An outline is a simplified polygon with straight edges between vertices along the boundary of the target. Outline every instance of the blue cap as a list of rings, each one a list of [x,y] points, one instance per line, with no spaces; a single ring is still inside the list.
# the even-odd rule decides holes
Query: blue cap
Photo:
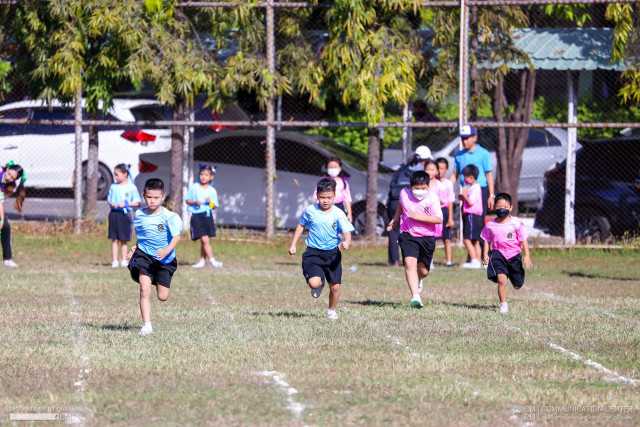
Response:
[[[469,125],[465,125],[461,127],[459,135],[463,138],[469,137],[477,134],[476,130],[473,126]]]

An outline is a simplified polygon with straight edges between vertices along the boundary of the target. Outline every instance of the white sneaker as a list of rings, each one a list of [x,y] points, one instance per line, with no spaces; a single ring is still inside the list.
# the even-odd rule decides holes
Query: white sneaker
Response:
[[[152,334],[153,330],[151,325],[145,325],[147,324],[143,325],[139,333],[139,335],[143,336],[147,335]]]
[[[446,261],[446,266],[449,267],[453,267],[454,263],[453,265],[453,262],[448,261],[447,263]]]
[[[211,266],[215,268],[219,268],[223,266],[223,262],[217,261],[215,259],[212,261],[210,261]]]
[[[201,260],[197,263],[192,265],[192,268],[203,268],[206,264],[204,259],[199,259]]]
[[[123,267],[128,267],[129,263],[129,261],[125,259],[123,259],[122,261],[121,259],[120,266]]]
[[[335,320],[339,319],[339,316],[335,310],[328,309],[326,313],[327,318],[332,319],[330,320]]]
[[[315,298],[319,298],[325,285],[324,282],[320,287],[315,289],[311,289],[311,295]]]
[[[500,306],[500,313],[508,313],[509,311],[508,306]]]
[[[418,289],[418,293],[421,293],[423,289],[423,281],[422,278],[419,282]]]
[[[18,263],[17,265],[12,259],[8,260],[3,260],[2,264],[5,266],[11,267],[14,268],[18,267]]]
[[[417,295],[413,297],[411,301],[411,306],[415,308],[422,308],[424,305],[419,295]]]
[[[462,268],[469,269],[481,269],[482,267],[482,265],[480,261],[476,259],[472,259],[470,262],[466,262],[461,265]]]
[[[118,268],[119,266],[119,262],[117,260],[113,260],[115,261],[112,261],[111,267],[114,268]]]
[[[430,267],[429,271],[433,271],[435,269],[433,260],[431,260]]]

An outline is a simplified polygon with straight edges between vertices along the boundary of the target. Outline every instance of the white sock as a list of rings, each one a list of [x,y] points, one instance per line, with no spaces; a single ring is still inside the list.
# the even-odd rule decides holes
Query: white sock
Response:
[[[144,322],[143,325],[143,327],[147,327],[151,328],[152,327],[152,323],[150,322]]]
[[[501,308],[506,307],[508,307],[508,302],[500,302],[500,306]]]
[[[214,257],[210,257],[212,258],[209,258],[209,262],[212,264],[216,262],[215,258]],[[204,258],[202,261],[204,262]]]
[[[420,294],[413,294],[413,299],[420,299]]]

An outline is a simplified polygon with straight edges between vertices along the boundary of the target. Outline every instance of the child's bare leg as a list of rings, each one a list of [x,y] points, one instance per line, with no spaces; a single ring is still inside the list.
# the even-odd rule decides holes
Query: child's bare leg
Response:
[[[128,252],[128,248],[127,241],[120,241],[120,248],[121,256],[121,260],[126,260],[126,257]]]
[[[327,307],[331,310],[336,310],[336,309],[340,294],[340,284],[338,283],[329,283],[330,290],[329,297],[329,307]]]
[[[169,293],[170,288],[161,285],[157,285],[157,296],[160,301],[165,301],[168,299]]]
[[[307,282],[310,288],[313,289],[318,289],[322,284],[322,278],[318,276],[314,276],[314,277],[309,278],[308,282]]]
[[[117,261],[118,259],[118,241],[119,240],[116,239],[112,240],[112,259],[113,261]]]
[[[507,275],[503,274],[499,274],[497,275],[498,285],[498,291],[499,301],[502,303],[507,302]]]
[[[209,259],[213,257],[212,252],[212,250],[210,244],[210,240],[209,236],[202,236],[201,239],[201,256],[204,258]]]
[[[429,273],[429,272],[426,266],[422,262],[418,262],[417,264],[418,278],[419,279],[418,281],[423,279],[427,277]]]
[[[479,258],[476,254],[476,250],[475,246],[471,240],[469,239],[463,239],[463,242],[468,252],[470,259],[479,259]]]
[[[140,306],[143,323],[147,323],[150,322],[150,302],[151,282],[151,278],[145,275],[139,274],[140,292]]]
[[[446,262],[452,262],[452,250],[451,239],[445,239],[443,240],[445,253]]]
[[[479,240],[473,240],[474,247],[477,255],[475,258],[478,259],[480,259],[482,252],[480,242]]]
[[[413,257],[405,257],[404,260],[405,272],[407,283],[411,292],[412,296],[418,294],[419,278],[417,263],[417,258]]]

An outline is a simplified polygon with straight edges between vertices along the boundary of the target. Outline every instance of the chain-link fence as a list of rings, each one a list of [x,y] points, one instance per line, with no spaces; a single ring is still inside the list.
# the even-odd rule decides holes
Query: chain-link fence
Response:
[[[494,192],[507,191],[517,200],[516,211],[543,235],[564,236],[569,223],[579,240],[603,240],[638,233],[640,198],[635,184],[640,168],[639,104],[624,102],[619,92],[625,83],[622,74],[627,65],[611,62],[614,32],[604,14],[609,1],[563,1],[538,2],[488,1],[423,3],[422,9],[408,14],[406,29],[420,54],[425,69],[412,100],[404,106],[388,102],[382,121],[376,125],[380,155],[376,228],[381,235],[388,220],[385,208],[391,175],[419,145],[428,145],[434,157],[447,159],[450,173],[455,167],[455,155],[462,147],[458,132],[460,123],[471,122],[478,130],[478,145],[491,152]],[[313,201],[314,182],[326,172],[326,164],[331,155],[342,159],[352,194],[353,219],[359,232],[364,232],[367,189],[367,154],[371,136],[357,102],[345,104],[340,90],[323,93],[323,106],[309,101],[309,94],[295,90],[277,95],[264,107],[256,90],[240,89],[222,112],[214,113],[201,95],[193,102],[191,153],[183,152],[192,175],[185,174],[184,187],[190,185],[200,164],[213,164],[217,169],[214,183],[220,198],[217,223],[229,226],[259,228],[294,228],[304,207]],[[2,59],[12,65],[0,106],[0,163],[20,163],[26,172],[27,200],[20,215],[9,202],[4,205],[10,216],[30,218],[75,218],[75,136],[73,103],[35,101],[32,75],[21,72],[24,53],[10,31],[19,4],[3,5]],[[113,107],[104,115],[82,114],[84,185],[89,151],[89,124],[97,124],[99,145],[97,177],[97,219],[105,218],[109,210],[105,200],[118,163],[128,164],[140,191],[147,177],[160,177],[168,186],[171,174],[172,124],[186,124],[190,117],[175,123],[171,108],[160,103],[152,86],[123,85],[116,89]],[[254,19],[262,24],[265,52],[259,59],[282,75],[293,57],[290,46],[307,47],[313,59],[321,57],[329,39],[325,16],[331,4],[257,3]],[[242,50],[245,42],[232,27],[224,44],[212,37],[202,11],[218,7],[228,10],[232,4],[189,2],[180,8],[196,29],[198,42],[222,64]],[[511,32],[509,42],[495,48],[483,38],[487,23],[500,15],[523,20],[521,28]],[[566,155],[572,152],[571,123],[577,130],[574,191],[567,183]],[[562,5],[584,5],[582,28],[563,15]],[[494,54],[503,48],[521,52],[525,57]],[[567,222],[566,205],[575,210],[574,223]],[[294,22],[302,27],[296,35],[284,29]],[[448,47],[447,36],[453,35],[458,42]],[[273,51],[269,53],[269,34],[273,35]],[[509,64],[509,72],[495,72]],[[449,35],[441,28],[453,25]],[[442,97],[436,91],[448,89]],[[271,138],[266,129],[276,131]]]

